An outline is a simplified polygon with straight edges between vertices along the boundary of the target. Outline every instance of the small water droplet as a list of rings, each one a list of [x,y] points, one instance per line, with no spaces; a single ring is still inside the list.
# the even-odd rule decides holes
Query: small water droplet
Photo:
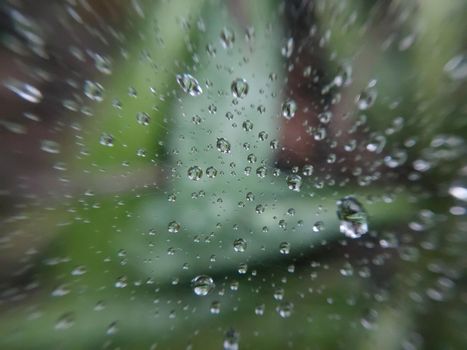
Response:
[[[45,152],[53,154],[57,154],[60,153],[60,145],[56,141],[48,140],[42,140],[41,143],[40,149]]]
[[[178,233],[180,231],[181,227],[181,226],[178,222],[174,221],[170,221],[168,225],[168,232],[171,233]]]
[[[247,242],[242,238],[238,238],[240,239],[236,239],[233,243],[234,251],[237,252],[245,252],[245,251],[247,248]]]
[[[239,348],[239,333],[237,332],[233,329],[229,329],[226,333],[224,338],[223,347],[224,350],[238,350]]]
[[[150,116],[145,112],[138,112],[136,115],[136,119],[139,124],[145,126],[149,125],[149,124],[151,120]]]
[[[104,132],[103,132],[100,137],[99,139],[99,143],[104,146],[111,147],[115,146],[114,145],[114,139],[112,135],[108,133]]]
[[[359,110],[366,110],[373,106],[374,103],[377,97],[377,92],[375,88],[373,87],[368,87],[360,93],[356,98],[355,101]]]
[[[40,103],[43,98],[42,92],[30,84],[21,82],[16,80],[10,80],[3,85],[7,88],[20,97],[25,100],[32,103]]]
[[[289,120],[293,118],[294,117],[297,110],[297,105],[295,101],[290,99],[283,103],[282,108],[282,116],[287,119]]]
[[[176,75],[176,78],[177,82],[184,92],[192,96],[196,96],[201,95],[203,91],[200,85],[196,79],[192,76],[190,74],[184,73]]]
[[[287,182],[288,188],[293,191],[298,192],[301,190],[302,180],[301,176],[300,176],[296,174],[292,174],[292,175],[287,176],[286,180]]]
[[[293,304],[290,302],[284,301],[277,306],[276,310],[278,313],[282,318],[286,318],[290,317],[293,311]]]
[[[228,49],[232,48],[235,41],[235,35],[233,31],[227,28],[223,28],[221,31],[220,36],[221,43],[224,49]]]
[[[230,153],[231,147],[230,143],[224,138],[218,138],[216,144],[217,150],[222,153]]]
[[[187,172],[188,178],[191,180],[196,181],[200,180],[203,174],[203,170],[199,167],[197,166],[193,166],[189,168]]]
[[[459,54],[450,59],[445,65],[444,68],[444,72],[448,75],[450,79],[455,80],[463,80],[467,78],[467,56],[463,54]]]
[[[237,78],[232,82],[231,86],[231,90],[234,97],[239,98],[244,98],[248,93],[249,89],[249,85],[247,81],[245,79],[241,78]]]
[[[281,242],[279,246],[279,252],[284,255],[288,255],[290,252],[290,243],[288,242]]]
[[[337,215],[340,221],[340,232],[348,237],[353,238],[357,238],[368,232],[368,219],[367,214],[363,206],[358,200],[351,196],[347,196],[337,201]]]
[[[104,89],[102,85],[96,82],[91,82],[93,81],[86,80],[84,83],[84,94],[90,99],[94,101],[99,102],[103,101],[104,97]]]

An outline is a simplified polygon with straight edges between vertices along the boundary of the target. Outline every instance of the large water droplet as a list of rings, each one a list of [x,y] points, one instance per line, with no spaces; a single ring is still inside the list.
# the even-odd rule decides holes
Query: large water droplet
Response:
[[[199,296],[205,296],[209,294],[215,287],[215,285],[214,281],[210,276],[204,275],[200,275],[192,279],[191,283],[193,288],[194,293]]]

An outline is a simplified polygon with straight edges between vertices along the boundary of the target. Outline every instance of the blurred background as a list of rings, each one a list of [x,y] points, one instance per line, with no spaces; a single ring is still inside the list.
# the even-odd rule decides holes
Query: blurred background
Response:
[[[466,158],[467,4],[464,0],[437,1],[361,0],[281,0],[259,1],[235,0],[73,0],[61,1],[5,0],[0,3],[0,223],[0,349],[446,349],[467,349],[467,169]],[[351,209],[342,207],[347,199],[354,203]]]

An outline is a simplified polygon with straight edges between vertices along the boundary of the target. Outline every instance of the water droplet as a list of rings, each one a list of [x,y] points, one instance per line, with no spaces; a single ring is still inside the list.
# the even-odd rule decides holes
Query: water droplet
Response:
[[[117,333],[118,331],[117,321],[113,321],[108,327],[106,331],[106,334],[109,335],[113,335]]]
[[[219,314],[220,312],[220,302],[218,301],[213,301],[211,304],[210,309],[210,313],[213,314]]]
[[[389,155],[384,157],[384,163],[390,168],[395,168],[400,166],[404,164],[407,160],[408,156],[406,151],[401,149],[396,149]]]
[[[282,318],[286,318],[290,317],[293,311],[293,304],[290,302],[284,301],[277,306],[276,310],[278,313]]]
[[[103,92],[104,94],[104,90],[103,86],[96,82],[91,82],[93,81],[86,80],[84,84],[84,94],[90,99],[94,101],[100,102],[103,101],[104,97]]]
[[[281,52],[284,57],[289,58],[290,58],[293,52],[294,48],[294,40],[292,37],[288,39],[283,47],[282,46]]]
[[[223,28],[220,34],[220,37],[221,43],[224,49],[228,49],[232,48],[235,41],[235,35],[233,31],[227,28]]]
[[[245,131],[250,131],[252,130],[254,125],[253,124],[250,120],[247,120],[243,122],[242,126]]]
[[[104,57],[98,54],[94,54],[94,61],[96,69],[100,72],[108,75],[112,73],[111,66],[112,65],[110,59],[106,57]]]
[[[170,221],[168,225],[168,232],[171,233],[178,233],[180,231],[181,227],[181,226],[178,222],[174,221]]]
[[[196,181],[200,180],[203,174],[203,170],[199,167],[197,166],[193,166],[188,169],[187,173],[190,180]]]
[[[303,166],[302,170],[302,174],[305,176],[311,176],[313,173],[314,169],[313,165],[307,164]]]
[[[467,78],[467,59],[466,55],[462,54],[459,54],[450,59],[445,65],[444,68],[444,72],[453,80],[462,80]]]
[[[20,97],[25,100],[32,103],[40,103],[43,98],[41,91],[29,84],[25,83],[15,80],[11,80],[5,83],[5,87],[7,88]]]
[[[267,168],[263,166],[259,167],[258,167],[256,171],[256,175],[260,178],[262,178],[266,177],[267,173]]]
[[[234,330],[235,329],[231,329],[226,332],[224,339],[223,346],[223,350],[238,350],[239,348],[239,333]]]
[[[217,175],[217,170],[213,167],[208,167],[206,170],[206,174],[208,177],[209,178],[215,178]]]
[[[149,125],[149,124],[151,120],[150,116],[145,112],[138,112],[136,115],[137,122],[141,125],[145,126]]]
[[[199,296],[205,296],[209,294],[215,287],[215,285],[214,281],[210,276],[204,275],[200,275],[192,279],[191,283],[195,294]]]
[[[297,105],[295,101],[293,100],[288,100],[282,104],[282,116],[287,119],[289,120],[293,118],[294,117],[297,110]]]
[[[324,228],[324,223],[322,221],[319,221],[315,222],[315,223],[312,228],[313,232],[321,232]]]
[[[120,289],[123,288],[127,287],[128,283],[127,278],[126,276],[122,276],[118,277],[115,283],[115,287]]]
[[[196,79],[192,76],[190,74],[184,73],[176,75],[176,78],[177,82],[184,92],[192,96],[196,96],[201,95],[203,91],[200,85]]]
[[[357,238],[368,232],[368,219],[367,214],[363,206],[358,200],[351,196],[347,196],[337,201],[337,215],[340,221],[340,232],[348,237],[353,238]]]
[[[359,110],[366,110],[373,106],[374,103],[377,97],[377,90],[372,87],[368,87],[364,90],[357,96],[355,101]]]
[[[234,97],[239,98],[243,98],[248,94],[249,88],[248,82],[245,79],[241,78],[237,78],[232,82],[231,86],[231,90]]]
[[[301,188],[302,182],[302,177],[296,174],[292,174],[292,175],[287,176],[286,181],[289,189],[296,192],[299,192]]]
[[[236,239],[233,243],[234,251],[237,252],[245,252],[245,251],[247,248],[247,242],[242,238],[238,238],[240,239]]]
[[[57,321],[54,328],[57,330],[64,330],[68,329],[73,326],[75,321],[74,318],[74,314],[70,312],[66,312],[68,313],[64,313]]]
[[[100,137],[99,139],[99,143],[104,146],[111,147],[115,146],[114,145],[114,139],[112,135],[105,132],[103,132]]]
[[[230,153],[231,147],[230,143],[224,138],[218,138],[216,144],[217,150],[222,153]]]
[[[59,143],[56,142],[51,140],[42,140],[41,143],[40,149],[45,152],[53,154],[57,154],[60,153],[60,147]]]
[[[238,268],[238,273],[241,274],[246,274],[248,270],[248,265],[245,263],[241,263]]]
[[[290,253],[290,243],[288,242],[281,242],[279,246],[279,250],[281,254],[286,255]]]

